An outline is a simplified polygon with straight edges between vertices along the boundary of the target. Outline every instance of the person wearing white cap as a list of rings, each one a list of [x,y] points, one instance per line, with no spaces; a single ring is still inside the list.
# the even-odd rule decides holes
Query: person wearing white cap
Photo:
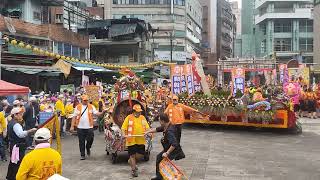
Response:
[[[33,133],[38,129],[34,128],[27,130],[23,130],[23,129],[22,125],[24,121],[23,118],[23,112],[21,108],[17,107],[12,109],[11,114],[12,118],[8,125],[8,135],[9,141],[10,157],[12,157],[12,153],[13,153],[17,152],[12,150],[19,148],[18,149],[19,158],[15,160],[11,159],[8,167],[7,178],[8,180],[12,180],[16,179],[16,174],[19,168],[21,161],[23,158],[25,154],[26,144],[25,138],[32,133]]]
[[[34,97],[30,97],[29,101],[26,105],[25,107],[25,111],[23,117],[23,118],[25,121],[25,126],[26,130],[28,130],[36,127],[38,117],[40,109],[38,102],[37,104],[37,99]],[[27,139],[27,143],[28,149],[32,149],[32,141],[33,141],[31,136],[28,136]]]
[[[35,149],[26,155],[23,159],[21,163],[20,167],[16,176],[16,180],[39,179],[47,179],[55,174],[62,175],[62,159],[60,154],[55,150],[50,147],[50,143],[51,135],[50,130],[46,128],[41,128],[36,131],[34,136],[34,140],[36,145]]]

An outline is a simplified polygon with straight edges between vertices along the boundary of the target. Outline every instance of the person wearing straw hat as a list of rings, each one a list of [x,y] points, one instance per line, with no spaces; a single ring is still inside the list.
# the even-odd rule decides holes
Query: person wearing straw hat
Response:
[[[50,148],[50,144],[51,134],[49,129],[45,128],[41,128],[36,131],[34,136],[34,140],[36,145],[35,149],[26,155],[23,159],[20,165],[18,172],[16,176],[16,180],[20,180],[35,179],[39,180],[42,179],[47,179],[53,175],[56,174],[62,175],[62,159],[60,154],[54,149]]]
[[[84,160],[86,159],[85,154],[85,150],[87,150],[87,155],[90,156],[91,154],[91,147],[93,143],[94,140],[93,123],[94,120],[93,115],[100,116],[107,110],[105,110],[102,112],[98,112],[95,107],[91,104],[89,102],[89,97],[86,95],[82,95],[81,98],[82,99],[82,103],[78,105],[77,106],[74,110],[73,118],[72,123],[70,130],[72,132],[74,132],[74,127],[77,127],[77,133],[79,141],[80,156],[81,154],[80,160]]]
[[[134,177],[138,177],[137,167],[136,164],[137,154],[141,154],[144,155],[145,153],[145,147],[146,141],[144,135],[145,132],[149,129],[150,129],[149,125],[145,117],[141,114],[143,110],[142,109],[140,104],[135,104],[133,107],[133,113],[127,116],[124,121],[121,129],[123,133],[126,138],[126,145],[128,148],[128,153],[130,157],[129,161],[130,167],[131,165],[132,175]]]
[[[33,133],[38,129],[34,128],[27,130],[23,130],[22,124],[24,123],[23,116],[23,112],[22,108],[18,107],[12,109],[11,114],[12,118],[8,124],[8,135],[9,141],[10,157],[11,157],[8,168],[7,175],[7,180],[15,180],[16,178],[16,174],[19,168],[21,161],[25,155],[26,145],[27,147],[25,138],[29,135]]]

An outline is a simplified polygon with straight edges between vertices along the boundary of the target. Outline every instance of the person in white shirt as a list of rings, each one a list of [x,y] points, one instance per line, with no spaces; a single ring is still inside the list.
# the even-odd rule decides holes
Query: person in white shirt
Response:
[[[22,125],[24,121],[23,118],[23,109],[19,107],[16,107],[12,109],[11,113],[12,119],[9,121],[8,126],[8,133],[10,152],[10,158],[12,154],[15,146],[20,149],[19,150],[19,158],[17,162],[15,162],[11,159],[8,167],[7,178],[8,180],[15,179],[17,171],[18,171],[21,161],[23,158],[25,154],[26,147],[27,147],[25,138],[29,135],[33,133],[38,129],[34,128],[27,130],[23,130],[23,129]]]
[[[77,133],[79,141],[79,145],[80,153],[81,157],[80,160],[85,160],[85,150],[87,151],[87,155],[90,156],[91,154],[91,150],[90,150],[94,140],[93,123],[94,119],[93,117],[94,115],[98,116],[103,115],[106,110],[101,111],[103,112],[98,112],[95,107],[91,104],[89,104],[88,100],[89,100],[87,95],[81,95],[82,103],[77,105],[75,109],[74,108],[74,113],[72,123],[70,130],[72,132],[74,132],[74,127],[77,127]]]

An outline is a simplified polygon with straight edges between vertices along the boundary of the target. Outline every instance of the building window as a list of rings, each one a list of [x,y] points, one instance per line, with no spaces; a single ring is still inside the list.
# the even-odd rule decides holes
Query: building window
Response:
[[[274,26],[274,32],[277,33],[283,33],[292,32],[292,28],[291,21],[275,21]]]
[[[79,47],[75,46],[72,46],[72,57],[80,58],[80,52]]]
[[[34,11],[33,14],[33,19],[36,20],[41,20],[41,13]]]
[[[64,53],[64,48],[63,45],[64,47],[63,43],[59,42],[58,43],[58,54],[59,54],[63,55]]]
[[[56,14],[55,17],[55,22],[58,23],[63,23],[63,14]]]
[[[275,38],[274,41],[274,50],[277,51],[292,51],[292,40],[289,38],[280,38],[282,39]]]
[[[311,20],[300,20],[299,23],[299,31],[302,32],[313,32],[313,21]]]
[[[64,55],[67,56],[71,56],[72,52],[71,51],[71,45],[69,44],[64,44]]]
[[[300,38],[299,41],[299,49],[300,51],[311,52],[313,51],[313,39],[311,38]]]

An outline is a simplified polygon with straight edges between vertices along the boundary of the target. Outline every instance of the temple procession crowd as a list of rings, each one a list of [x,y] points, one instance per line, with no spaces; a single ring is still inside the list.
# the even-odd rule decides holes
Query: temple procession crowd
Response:
[[[117,101],[116,93],[108,89],[101,93],[99,102],[90,102],[88,96],[82,91],[71,92],[65,91],[61,93],[53,94],[48,94],[42,93],[29,97],[28,100],[18,96],[11,104],[6,98],[2,98],[0,106],[0,155],[3,162],[10,160],[7,175],[7,179],[39,179],[55,174],[62,174],[62,163],[60,154],[50,148],[49,141],[54,138],[47,128],[39,128],[40,123],[39,118],[40,112],[50,112],[58,114],[60,122],[60,135],[62,138],[67,135],[77,135],[79,140],[80,159],[84,160],[91,155],[91,149],[94,138],[94,129],[97,128],[102,132],[105,128],[105,113],[113,114],[113,104]],[[137,162],[138,154],[144,154],[146,141],[145,136],[151,133],[160,132],[164,132],[161,142],[163,146],[164,150],[158,154],[156,164],[156,175],[155,180],[162,179],[159,170],[159,164],[164,157],[177,160],[184,158],[185,156],[180,145],[182,127],[185,117],[185,112],[197,112],[199,111],[183,104],[179,103],[179,97],[174,95],[170,96],[170,85],[166,87],[160,87],[157,91],[157,101],[155,102],[150,99],[151,91],[148,87],[144,91],[141,98],[146,102],[148,112],[148,104],[156,105],[158,109],[157,113],[152,115],[152,119],[160,121],[160,127],[156,128],[150,128],[150,118],[148,114],[143,114],[143,109],[140,104],[135,104],[132,108],[132,114],[126,117],[121,128],[119,127],[126,138],[126,146],[128,147],[129,161],[132,176],[137,178],[138,174]],[[320,116],[320,84],[313,87],[301,86],[298,92],[286,93],[299,98],[292,98],[291,103],[296,115],[302,117],[316,118]],[[259,93],[261,100],[267,99],[282,94],[283,88],[275,86],[264,86],[258,87],[248,86],[238,98],[241,99],[243,104],[248,104],[248,95],[251,90]],[[230,87],[218,85],[211,90],[219,92],[228,91]],[[40,160],[42,156],[46,156],[47,161],[42,164],[36,163],[30,164],[30,160],[36,162]],[[43,173],[41,167],[45,166],[46,162],[50,170]],[[25,155],[25,150],[32,150],[30,154]],[[33,165],[39,168],[32,168]]]
[[[52,112],[58,115],[60,122],[60,134],[61,138],[67,135],[77,135],[79,140],[80,160],[84,160],[91,155],[91,148],[94,138],[94,128],[104,132],[105,123],[104,114],[111,114],[113,110],[112,106],[116,98],[113,92],[107,90],[101,94],[100,102],[90,102],[88,95],[81,91],[74,93],[66,91],[58,94],[46,94],[42,93],[29,97],[27,101],[22,97],[17,97],[11,104],[6,98],[2,98],[0,106],[0,154],[2,162],[7,162],[9,159],[9,164],[6,178],[9,180],[40,179],[45,179],[55,174],[62,174],[62,159],[59,153],[51,148],[49,143],[56,134],[52,133],[49,129],[40,126],[41,124],[39,116],[41,112]],[[181,126],[184,120],[184,111],[198,111],[185,105],[178,103],[178,96],[168,96],[169,93],[168,88],[160,88],[157,96],[161,96],[157,102],[153,102],[149,99],[151,95],[149,89],[144,91],[142,99],[146,102],[158,104],[159,112],[153,116],[153,120],[158,120],[161,125],[157,128],[152,128],[148,125],[151,124],[147,114],[143,114],[143,107],[139,104],[133,105],[131,114],[126,117],[121,128],[123,134],[126,139],[126,146],[128,147],[129,161],[132,177],[138,177],[138,171],[137,164],[138,154],[145,154],[146,136],[150,136],[150,133],[163,132],[162,144],[164,149],[157,157],[156,175],[153,179],[162,179],[159,169],[159,164],[164,157],[166,158],[178,160],[185,157],[180,145],[181,133]],[[165,101],[168,106],[163,104]]]

